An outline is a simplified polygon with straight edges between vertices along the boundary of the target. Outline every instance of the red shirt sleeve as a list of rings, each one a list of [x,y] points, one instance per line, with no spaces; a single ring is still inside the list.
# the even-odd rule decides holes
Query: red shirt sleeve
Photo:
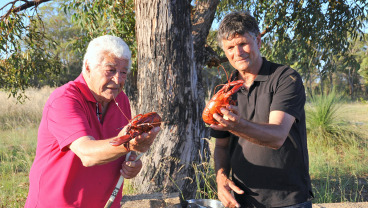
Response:
[[[56,99],[51,103],[48,109],[46,119],[47,117],[47,128],[53,135],[56,139],[59,144],[61,150],[63,149],[71,143],[77,139],[83,136],[92,135],[92,131],[87,118],[88,115],[83,108],[81,103],[76,99],[70,96],[64,96]]]

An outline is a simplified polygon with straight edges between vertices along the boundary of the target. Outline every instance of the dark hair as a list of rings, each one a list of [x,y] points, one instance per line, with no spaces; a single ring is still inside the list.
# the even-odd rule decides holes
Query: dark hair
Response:
[[[244,12],[236,11],[230,13],[224,17],[224,18],[221,22],[219,27],[217,36],[218,42],[221,48],[222,48],[222,40],[224,39],[228,40],[234,38],[237,34],[242,35],[246,33],[246,32],[255,37],[257,37],[260,33],[260,32],[257,21],[256,20],[253,16],[251,16],[249,12]]]

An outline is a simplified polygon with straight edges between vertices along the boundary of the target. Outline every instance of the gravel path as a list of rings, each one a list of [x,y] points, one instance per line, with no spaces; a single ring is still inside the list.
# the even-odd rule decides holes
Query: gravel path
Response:
[[[313,204],[313,208],[368,208],[368,202],[351,203],[350,202],[348,203],[334,203],[318,204]]]
[[[129,195],[123,196],[123,208],[179,208],[174,204],[179,204],[179,193],[164,194],[160,193],[154,193],[152,194],[146,194],[127,196]],[[313,208],[368,208],[368,202],[351,203],[350,202],[346,203],[335,203],[317,204],[313,204]]]

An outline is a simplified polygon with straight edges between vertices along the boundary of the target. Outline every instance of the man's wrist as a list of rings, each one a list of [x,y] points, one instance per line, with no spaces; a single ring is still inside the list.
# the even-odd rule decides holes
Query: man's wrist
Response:
[[[227,171],[226,171],[222,168],[218,170],[216,174],[218,176],[223,176],[228,177]]]
[[[128,142],[122,144],[122,145],[125,149],[127,153],[131,151],[130,146],[129,140]]]

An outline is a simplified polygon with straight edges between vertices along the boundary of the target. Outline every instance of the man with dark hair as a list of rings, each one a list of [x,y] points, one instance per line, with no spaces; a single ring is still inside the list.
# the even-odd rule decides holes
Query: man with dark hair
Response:
[[[234,95],[238,101],[238,106],[229,105],[220,110],[223,115],[213,114],[219,125],[211,124],[211,136],[216,138],[215,156],[215,167],[217,176],[218,196],[222,203],[227,207],[286,207],[311,208],[312,191],[309,170],[306,130],[304,106],[306,97],[302,80],[299,74],[290,67],[270,62],[260,55],[261,37],[257,21],[248,12],[232,12],[223,19],[218,29],[218,40],[231,65],[237,70],[231,80],[244,80],[243,87]]]

